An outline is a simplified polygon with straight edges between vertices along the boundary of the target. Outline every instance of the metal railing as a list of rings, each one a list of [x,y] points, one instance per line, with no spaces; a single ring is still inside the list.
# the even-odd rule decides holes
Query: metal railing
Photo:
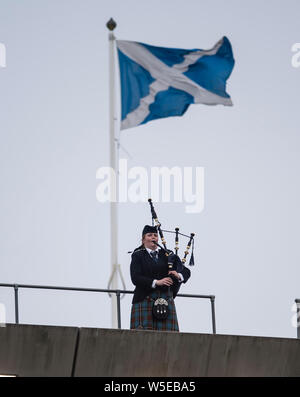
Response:
[[[71,291],[92,292],[105,293],[116,294],[117,302],[117,317],[118,329],[121,329],[121,294],[133,294],[133,291],[122,290],[86,288],[73,287],[51,286],[32,285],[20,284],[8,284],[0,283],[0,287],[14,288],[15,311],[15,323],[19,325],[19,289],[23,288],[36,289],[58,290]],[[216,335],[216,329],[215,306],[215,295],[207,295],[185,294],[178,294],[177,297],[193,298],[206,299],[210,299],[211,304],[212,322],[212,333]]]

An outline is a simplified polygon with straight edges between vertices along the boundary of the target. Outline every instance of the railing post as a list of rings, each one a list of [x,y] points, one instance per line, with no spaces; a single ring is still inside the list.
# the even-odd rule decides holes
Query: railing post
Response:
[[[118,329],[121,329],[121,316],[120,299],[120,290],[118,290],[116,291],[117,301],[117,317]]]
[[[16,284],[14,284],[14,288],[15,302],[15,323],[18,324],[19,324],[19,310],[18,293],[18,285]]]
[[[297,323],[297,338],[300,339],[300,301],[299,299],[295,299],[297,310],[297,315],[296,319]]]
[[[211,296],[210,300],[211,300],[212,319],[212,324],[213,334],[216,334],[216,327],[215,310],[215,296]]]

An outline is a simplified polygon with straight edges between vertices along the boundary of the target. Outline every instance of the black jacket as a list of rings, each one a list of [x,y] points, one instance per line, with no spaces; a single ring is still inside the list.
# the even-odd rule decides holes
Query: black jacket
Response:
[[[132,258],[130,268],[131,279],[136,288],[135,287],[132,303],[141,302],[149,294],[153,291],[160,289],[162,291],[167,291],[168,287],[167,286],[152,288],[152,284],[154,279],[158,280],[168,276],[168,260],[163,250],[159,250],[158,259],[158,264],[153,260],[145,248],[143,248],[136,251],[132,254]],[[184,279],[184,283],[190,278],[190,270],[181,263],[180,257],[176,256],[173,269],[182,274]],[[179,290],[181,282],[174,282],[171,289],[174,298],[175,298]]]

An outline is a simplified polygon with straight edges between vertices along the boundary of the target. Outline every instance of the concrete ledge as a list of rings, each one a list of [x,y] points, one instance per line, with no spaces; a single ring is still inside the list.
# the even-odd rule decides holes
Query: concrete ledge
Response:
[[[71,377],[74,358],[74,352],[79,328],[29,325],[18,325],[8,324],[4,327],[0,327],[0,374],[14,374],[24,377],[28,376],[45,377],[45,376],[52,377],[58,376],[65,377]]]
[[[294,339],[202,334],[144,331],[117,330],[105,329],[84,329],[80,330],[80,340],[76,365],[75,376],[124,376],[205,377],[217,376],[221,377],[232,376],[300,376],[300,340]]]
[[[198,377],[257,376],[296,377],[300,376],[300,339],[293,339],[241,336],[183,333],[85,328],[24,325],[15,325],[9,324],[5,327],[0,327],[0,374],[15,374],[19,376],[63,376],[134,377]]]

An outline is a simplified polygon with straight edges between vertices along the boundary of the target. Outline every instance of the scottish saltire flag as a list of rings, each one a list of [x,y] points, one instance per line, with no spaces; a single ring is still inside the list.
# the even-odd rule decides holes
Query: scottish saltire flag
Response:
[[[117,45],[120,69],[121,87],[121,130],[137,126],[159,118],[183,115],[190,105],[199,103],[209,105],[222,104],[226,106],[232,106],[232,101],[226,90],[226,81],[232,72],[234,61],[231,44],[227,38],[223,37],[211,50],[192,49],[192,50],[158,47],[136,42],[118,40]]]

